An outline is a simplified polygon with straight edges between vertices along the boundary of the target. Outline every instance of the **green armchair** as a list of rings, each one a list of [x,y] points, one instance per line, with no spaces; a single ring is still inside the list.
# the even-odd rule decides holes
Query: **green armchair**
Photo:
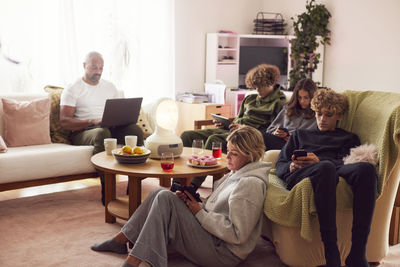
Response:
[[[387,92],[367,91],[346,91],[342,93],[348,97],[350,108],[341,121],[339,127],[352,132],[358,135],[362,143],[373,143],[379,148],[379,162],[377,169],[379,178],[377,191],[378,195],[370,234],[367,246],[367,258],[369,262],[378,262],[388,253],[390,224],[393,209],[398,213],[400,208],[394,208],[396,195],[400,178],[400,161],[399,154],[400,128],[400,94]],[[270,184],[268,188],[264,208],[265,219],[262,234],[274,243],[277,253],[285,264],[292,266],[316,266],[325,264],[324,251],[320,237],[318,220],[316,215],[311,184],[309,179],[305,179],[290,191],[286,190],[282,181],[276,177],[273,169],[270,174]],[[337,189],[337,214],[338,246],[341,254],[342,266],[351,246],[352,209],[352,192],[344,180],[340,179]],[[264,160],[271,162],[274,166],[280,151],[267,151]],[[391,237],[395,238],[393,229],[398,229],[400,225],[392,226]]]

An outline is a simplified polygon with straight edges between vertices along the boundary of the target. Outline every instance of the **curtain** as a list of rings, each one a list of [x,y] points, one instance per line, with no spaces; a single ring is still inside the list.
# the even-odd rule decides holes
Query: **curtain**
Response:
[[[123,90],[127,97],[140,96],[144,97],[144,102],[150,102],[159,97],[174,97],[174,0],[35,0],[2,0],[0,6],[0,92],[42,92],[44,86],[48,84],[65,87],[83,75],[83,60],[89,51],[99,51],[104,57],[104,68],[102,78],[113,82],[119,90]]]

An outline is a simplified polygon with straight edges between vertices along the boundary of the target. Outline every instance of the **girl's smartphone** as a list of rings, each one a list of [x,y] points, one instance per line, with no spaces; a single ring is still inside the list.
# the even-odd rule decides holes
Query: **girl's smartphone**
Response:
[[[284,131],[289,137],[289,133],[288,129],[287,129],[283,127],[278,127],[278,129]]]

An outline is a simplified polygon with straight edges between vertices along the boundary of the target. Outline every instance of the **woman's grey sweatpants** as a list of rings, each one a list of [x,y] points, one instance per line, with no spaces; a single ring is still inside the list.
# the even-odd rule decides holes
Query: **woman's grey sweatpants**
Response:
[[[167,245],[171,246],[177,251],[191,261],[202,266],[234,266],[240,263],[241,259],[232,253],[227,247],[225,242],[215,237],[204,229],[182,200],[171,191],[163,189],[158,189],[149,194],[145,201],[141,204],[121,230],[124,235],[134,244],[130,254],[150,264],[155,267],[164,267],[168,265],[167,252]]]

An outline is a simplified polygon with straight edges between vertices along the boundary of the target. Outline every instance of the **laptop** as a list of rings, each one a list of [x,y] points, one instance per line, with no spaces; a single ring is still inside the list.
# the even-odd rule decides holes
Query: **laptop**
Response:
[[[135,124],[137,123],[141,107],[142,99],[144,98],[141,97],[137,98],[125,98],[107,99],[106,101],[102,119],[100,126],[106,128],[125,125],[130,124]]]

